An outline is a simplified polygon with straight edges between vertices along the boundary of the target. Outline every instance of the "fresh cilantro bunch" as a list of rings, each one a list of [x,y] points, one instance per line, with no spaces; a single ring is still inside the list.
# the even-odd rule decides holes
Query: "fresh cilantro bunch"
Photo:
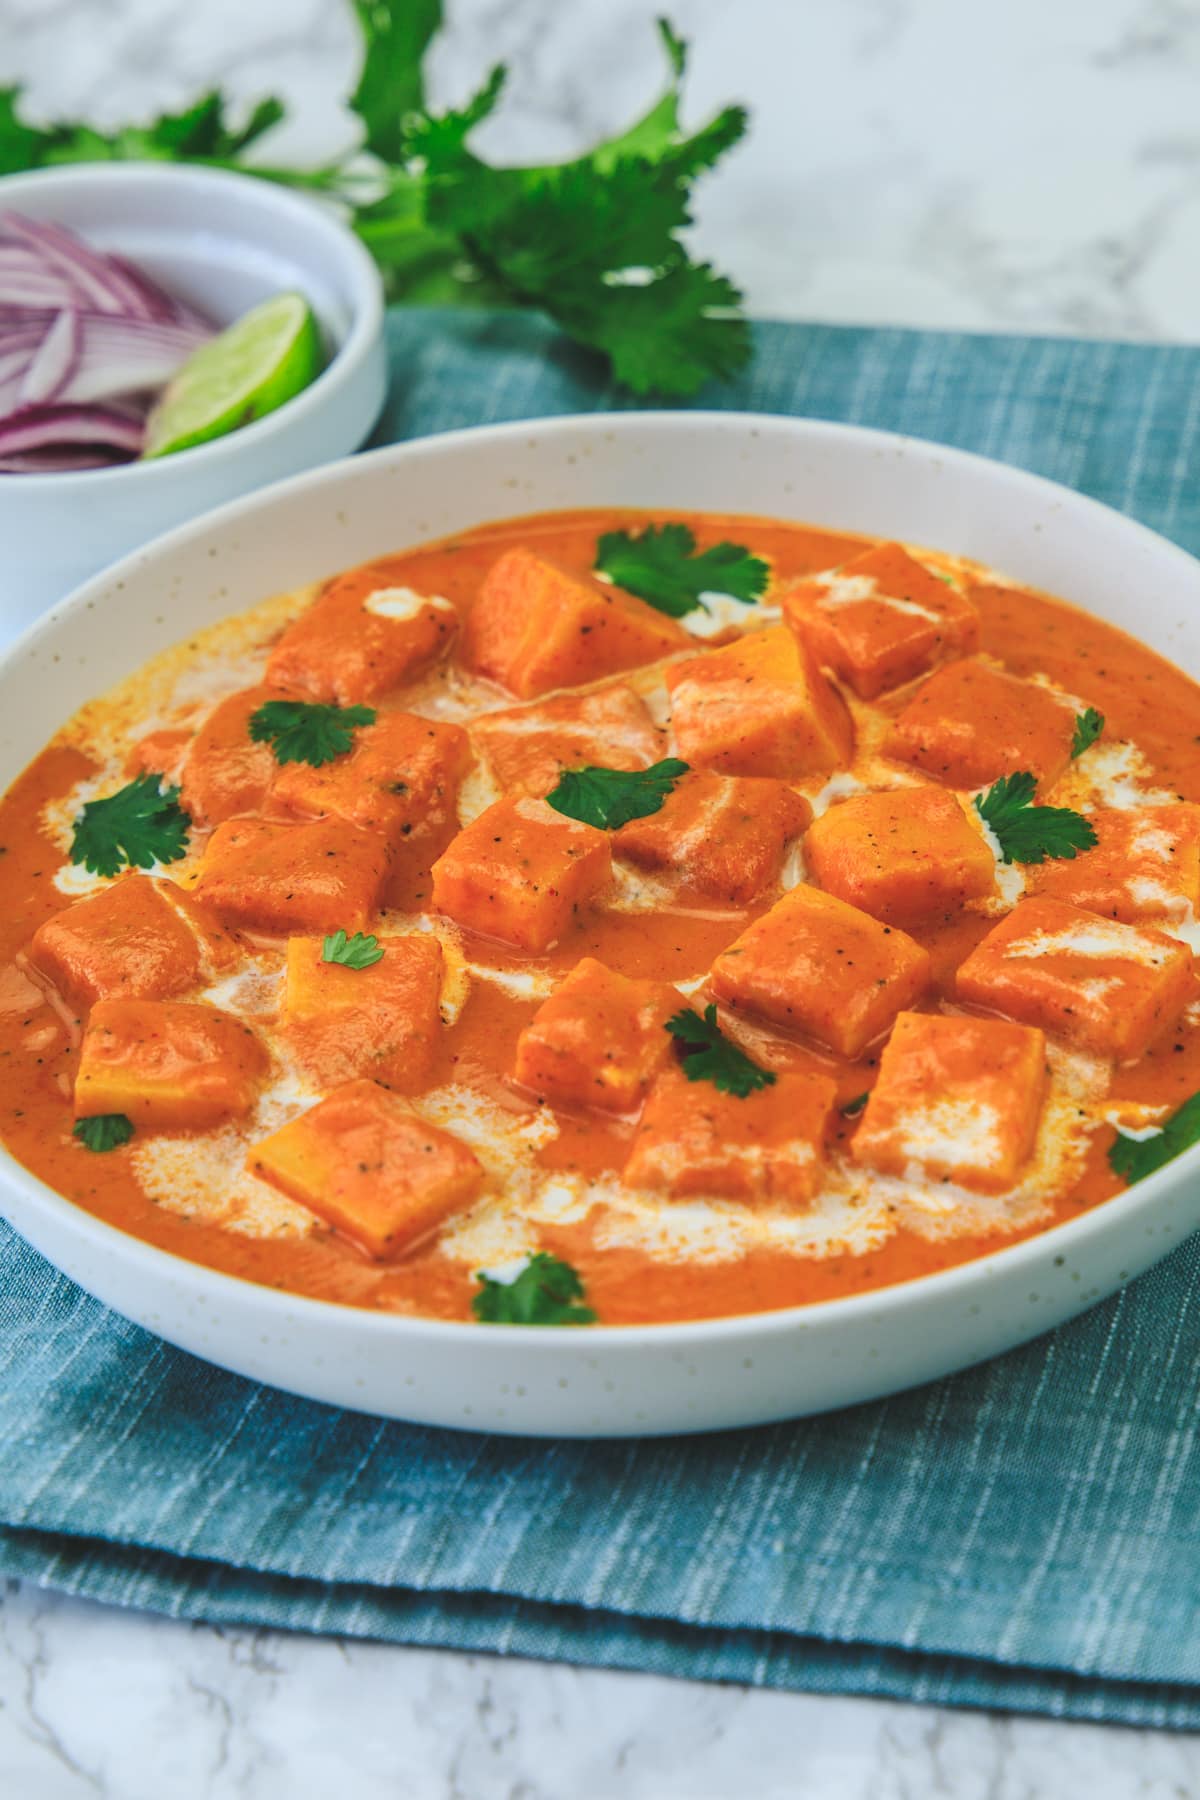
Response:
[[[363,38],[363,67],[350,103],[362,126],[359,145],[329,165],[307,170],[271,166],[262,139],[287,113],[279,99],[263,98],[245,123],[234,126],[222,95],[207,93],[184,111],[107,134],[74,122],[39,128],[24,117],[17,88],[0,89],[0,174],[66,162],[121,159],[187,160],[242,169],[341,202],[383,271],[393,298],[418,302],[480,301],[529,306],[545,312],[575,340],[606,357],[617,380],[637,394],[692,395],[709,377],[730,375],[750,354],[740,294],[725,276],[691,257],[681,234],[690,223],[691,186],[744,135],[746,114],[729,106],[689,134],[678,117],[687,48],[664,20],[658,26],[668,62],[667,87],[652,107],[626,130],[567,163],[539,167],[497,168],[472,151],[468,139],[500,102],[507,71],[498,66],[466,106],[438,114],[428,108],[423,79],[424,55],[442,23],[442,0],[352,0]]]
[[[596,572],[666,614],[678,618],[703,605],[701,597],[706,592],[727,595],[745,603],[754,603],[763,595],[769,580],[769,565],[743,546],[723,541],[697,554],[694,534],[685,522],[671,522],[658,526],[650,525],[637,535],[620,529],[600,536],[594,566]]]

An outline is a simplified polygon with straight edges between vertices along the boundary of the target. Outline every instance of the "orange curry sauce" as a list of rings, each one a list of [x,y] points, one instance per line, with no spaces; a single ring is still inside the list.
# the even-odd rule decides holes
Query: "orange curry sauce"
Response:
[[[479,1265],[467,1251],[449,1255],[436,1228],[392,1258],[380,1259],[290,1201],[285,1215],[223,1210],[218,1197],[137,1175],[148,1132],[110,1153],[92,1153],[73,1137],[73,1093],[86,1007],[68,1004],[29,952],[36,929],[77,898],[106,884],[55,885],[68,860],[70,820],[95,787],[63,806],[99,766],[95,735],[103,701],[51,743],[0,802],[0,862],[5,893],[0,930],[0,1131],[16,1158],[66,1197],[111,1224],[180,1256],[262,1284],[381,1310],[468,1319]],[[606,1231],[607,1203],[545,1211],[524,1231],[524,1249],[544,1248],[575,1266],[602,1324],[628,1324],[746,1313],[837,1297],[911,1279],[994,1250],[1111,1198],[1122,1186],[1107,1165],[1113,1127],[1098,1112],[1128,1104],[1130,1119],[1160,1117],[1200,1087],[1200,1035],[1178,1004],[1137,1060],[1089,1075],[1090,1128],[1067,1185],[1030,1213],[1007,1213],[1001,1199],[976,1188],[966,1228],[922,1226],[918,1209],[887,1206],[901,1220],[838,1247],[835,1230],[814,1253],[702,1229],[672,1236],[671,1217],[692,1218],[698,1202],[662,1191],[648,1200],[667,1220],[666,1233]],[[407,1099],[420,1111],[423,1093],[466,1085],[514,1135],[549,1104],[513,1082],[518,1039],[552,985],[587,955],[621,974],[683,984],[689,1004],[703,1008],[711,963],[782,896],[778,872],[757,897],[733,906],[660,879],[657,905],[614,910],[602,888],[546,951],[531,952],[443,921],[468,964],[502,973],[534,970],[538,993],[471,975],[461,1011],[438,1030],[426,1073]],[[979,654],[1020,678],[1036,676],[1105,715],[1100,751],[1128,740],[1140,753],[1133,766],[1150,802],[1200,801],[1200,688],[1149,650],[1065,602],[1007,586],[930,551],[925,566],[953,576],[980,614]],[[600,533],[645,526],[644,514],[581,512],[499,522],[395,557],[359,587],[444,597],[465,622],[501,553],[522,546],[588,586]],[[111,793],[140,768],[164,769],[170,780],[215,701],[262,679],[267,659],[311,595],[196,640],[230,644],[229,669],[202,693],[130,726],[128,690],[101,792]],[[790,583],[861,556],[870,541],[765,519],[702,516],[689,520],[701,548],[729,538],[770,562],[770,590],[717,636],[679,642],[672,656],[706,656],[742,633],[781,628],[778,601]],[[825,1131],[829,1167],[842,1163],[867,1114],[840,1109],[876,1084],[883,1036],[852,1058],[724,1005],[720,1022],[764,1067],[830,1076],[838,1094]],[[461,670],[465,642],[451,615],[426,669],[372,701],[382,719],[399,710],[469,724],[474,711],[546,702]],[[566,1180],[619,1184],[638,1116],[560,1107],[528,1160]],[[931,956],[932,983],[909,1010],[959,1015],[954,972],[1012,905],[993,896],[990,905],[962,904],[902,927]],[[431,865],[454,838],[460,819],[435,812],[395,841],[381,907],[365,925],[384,938],[431,910]],[[285,941],[269,931],[242,928],[213,909],[233,937],[234,953],[262,978],[235,1009],[262,1041],[276,1074]],[[873,717],[876,740],[925,683],[943,651],[900,686],[861,700],[839,679],[860,737]],[[681,753],[669,734],[661,667],[605,675],[651,701],[662,757]],[[205,825],[194,823],[188,861],[153,871],[205,897]],[[1084,756],[1058,780],[1076,784],[1065,800],[1052,782],[1038,799],[1091,809],[1121,802],[1086,789]],[[821,795],[835,770],[826,766],[793,782],[828,817],[855,789]],[[504,791],[474,773],[464,783],[476,809]],[[710,1206],[722,1220],[766,1202],[716,1196]],[[898,782],[936,784],[936,776],[914,763],[896,765]],[[270,795],[245,809],[267,818],[297,818]],[[802,1215],[814,1202],[772,1200],[773,1208]],[[522,1236],[499,1235],[501,1265]],[[135,744],[152,728],[157,742],[140,756]],[[979,781],[961,784],[964,812]]]

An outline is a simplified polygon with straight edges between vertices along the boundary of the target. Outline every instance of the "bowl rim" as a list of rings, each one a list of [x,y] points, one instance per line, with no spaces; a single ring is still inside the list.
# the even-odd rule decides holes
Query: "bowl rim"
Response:
[[[252,172],[130,159],[126,161],[73,164],[0,175],[0,210],[10,205],[19,210],[21,195],[127,184],[132,188],[237,190],[254,196],[255,203],[288,218],[296,227],[323,241],[325,260],[337,260],[349,278],[352,311],[348,331],[314,381],[270,413],[220,437],[168,456],[96,469],[21,474],[20,493],[44,496],[76,490],[83,479],[89,491],[137,481],[145,488],[170,481],[178,469],[193,470],[201,458],[206,464],[247,451],[251,453],[321,408],[366,362],[383,327],[385,306],[382,276],[373,258],[349,226],[315,200],[274,183]]]
[[[839,421],[783,414],[710,410],[575,413],[458,428],[344,457],[269,484],[171,528],[86,581],[23,632],[0,655],[0,676],[68,615],[85,610],[145,565],[236,525],[240,519],[313,488],[340,480],[362,465],[395,465],[430,456],[452,459],[462,445],[513,440],[639,428],[669,432],[773,432],[820,440],[830,434],[860,445],[865,453],[900,455],[908,449],[1006,485],[1017,497],[1070,506],[1111,522],[1181,565],[1193,581],[1200,575],[1200,560],[1164,536],[1102,502],[1035,473],[933,440]],[[935,1299],[968,1298],[981,1287],[1037,1265],[1045,1256],[1107,1235],[1116,1204],[1134,1221],[1182,1178],[1200,1173],[1200,1142],[1142,1180],[1082,1213],[958,1265],[860,1292],[778,1309],[658,1323],[590,1325],[581,1338],[601,1356],[654,1348],[680,1351],[728,1338],[755,1339],[802,1331],[810,1324],[865,1324]],[[310,1321],[365,1334],[370,1342],[388,1342],[395,1334],[450,1345],[478,1344],[494,1327],[481,1323],[385,1312],[283,1290],[188,1259],[122,1229],[79,1207],[29,1169],[0,1141],[0,1173],[58,1216],[73,1234],[104,1252],[185,1283],[197,1298],[250,1302],[261,1308],[263,1322],[294,1326]],[[561,1343],[561,1334],[538,1326],[510,1325],[503,1330],[506,1344]]]

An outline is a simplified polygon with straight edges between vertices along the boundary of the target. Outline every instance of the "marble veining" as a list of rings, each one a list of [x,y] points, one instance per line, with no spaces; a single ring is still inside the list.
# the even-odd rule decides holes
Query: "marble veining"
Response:
[[[675,0],[671,16],[694,45],[688,95],[693,118],[734,97],[751,104],[753,135],[700,190],[696,243],[742,281],[753,310],[773,316],[1165,338],[1200,339],[1200,139],[1194,100],[1200,61],[1200,15],[1192,0],[1011,0],[994,7],[944,0]],[[345,141],[347,122],[340,98],[354,77],[355,47],[345,8],[331,0],[0,0],[0,79],[21,78],[38,115],[89,114],[107,123],[177,104],[214,81],[247,104],[268,90],[284,93],[298,113],[269,152],[316,157]],[[506,105],[479,136],[491,154],[514,159],[568,154],[634,114],[659,81],[650,0],[448,0],[449,24],[430,61],[435,99],[461,100],[496,59],[512,65]]]
[[[359,1800],[806,1800],[1067,1800],[1181,1800],[1197,1791],[1200,1749],[1193,1737],[845,1699],[788,1694],[264,1632],[216,1630],[118,1612],[28,1589],[10,1589],[0,1607],[0,1791],[10,1800],[304,1800],[325,1800],[338,1791]]]
[[[700,191],[695,241],[741,281],[754,311],[782,317],[1200,341],[1200,11],[1192,0],[1011,0],[1000,6],[930,0],[673,0],[671,17],[692,41],[691,116],[738,97],[754,108],[754,135]],[[777,1693],[253,1631],[223,1631],[113,1611],[12,1584],[0,1592],[0,1794],[7,1800],[302,1800],[341,1791],[365,1800],[721,1800],[744,1793],[758,1800],[1056,1800],[1069,1795],[1170,1800],[1200,1791],[1200,1745],[1195,1738],[886,1703]],[[271,153],[317,157],[344,144],[356,49],[345,8],[326,0],[0,0],[0,84],[21,79],[38,116],[86,115],[108,123],[174,106],[216,81],[247,105],[267,90],[285,93],[298,113]],[[449,23],[431,61],[436,98],[460,100],[497,58],[514,65],[507,104],[482,137],[491,155],[516,159],[567,154],[629,117],[655,90],[653,0],[448,0]]]

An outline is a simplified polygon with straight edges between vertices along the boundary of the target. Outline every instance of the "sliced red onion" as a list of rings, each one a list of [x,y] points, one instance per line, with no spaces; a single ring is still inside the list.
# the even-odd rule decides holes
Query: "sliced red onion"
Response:
[[[29,366],[45,336],[43,331],[14,341],[15,333],[10,337],[0,337],[0,418],[20,405],[20,395]]]
[[[38,264],[21,247],[0,245],[0,295],[7,304],[57,310],[66,304],[77,303],[79,297],[73,286],[56,273]]]
[[[133,393],[149,393],[160,389],[199,345],[212,334],[175,323],[127,319],[109,315],[89,315],[81,320],[79,355],[57,398],[64,402],[87,403]]]
[[[0,212],[0,473],[52,472],[111,465],[140,453],[148,405],[188,357],[215,329],[190,307],[172,297],[126,259],[98,253],[58,225]]]
[[[0,301],[0,339],[4,338],[9,330],[18,327],[32,327],[43,333],[52,322],[59,308],[55,307],[36,307],[11,304]]]
[[[9,210],[0,216],[0,235],[9,241],[25,245],[35,253],[44,267],[57,273],[71,285],[79,302],[100,311],[118,313],[132,317],[152,317],[139,290],[119,268],[114,268],[108,259],[91,250],[72,234],[48,221],[30,219]]]
[[[194,309],[173,297],[123,256],[95,251],[62,227],[9,211],[0,213],[0,273],[6,270],[49,292],[49,283],[57,284],[58,304],[76,303],[80,308],[131,318],[186,323],[211,332],[213,324]]]
[[[132,453],[124,452],[106,453],[103,447],[64,446],[52,447],[0,457],[0,473],[29,474],[54,474],[117,466],[132,460]]]
[[[143,443],[144,427],[141,419],[127,410],[100,406],[51,406],[27,408],[0,422],[0,458],[24,452],[70,445],[92,444],[137,453]]]
[[[126,259],[113,253],[107,253],[106,260],[120,271],[142,292],[149,316],[193,328],[206,337],[213,335],[215,329],[212,321],[194,307],[162,289],[147,275]]]
[[[31,353],[35,352],[43,340],[47,331],[57,317],[58,313],[50,313],[46,315],[46,323],[37,325],[15,325],[0,331],[0,361],[7,362],[19,357],[27,362]]]
[[[83,330],[79,312],[68,306],[57,314],[54,321],[44,334],[37,350],[27,365],[17,400],[17,407],[30,407],[44,404],[63,396],[80,366]]]

